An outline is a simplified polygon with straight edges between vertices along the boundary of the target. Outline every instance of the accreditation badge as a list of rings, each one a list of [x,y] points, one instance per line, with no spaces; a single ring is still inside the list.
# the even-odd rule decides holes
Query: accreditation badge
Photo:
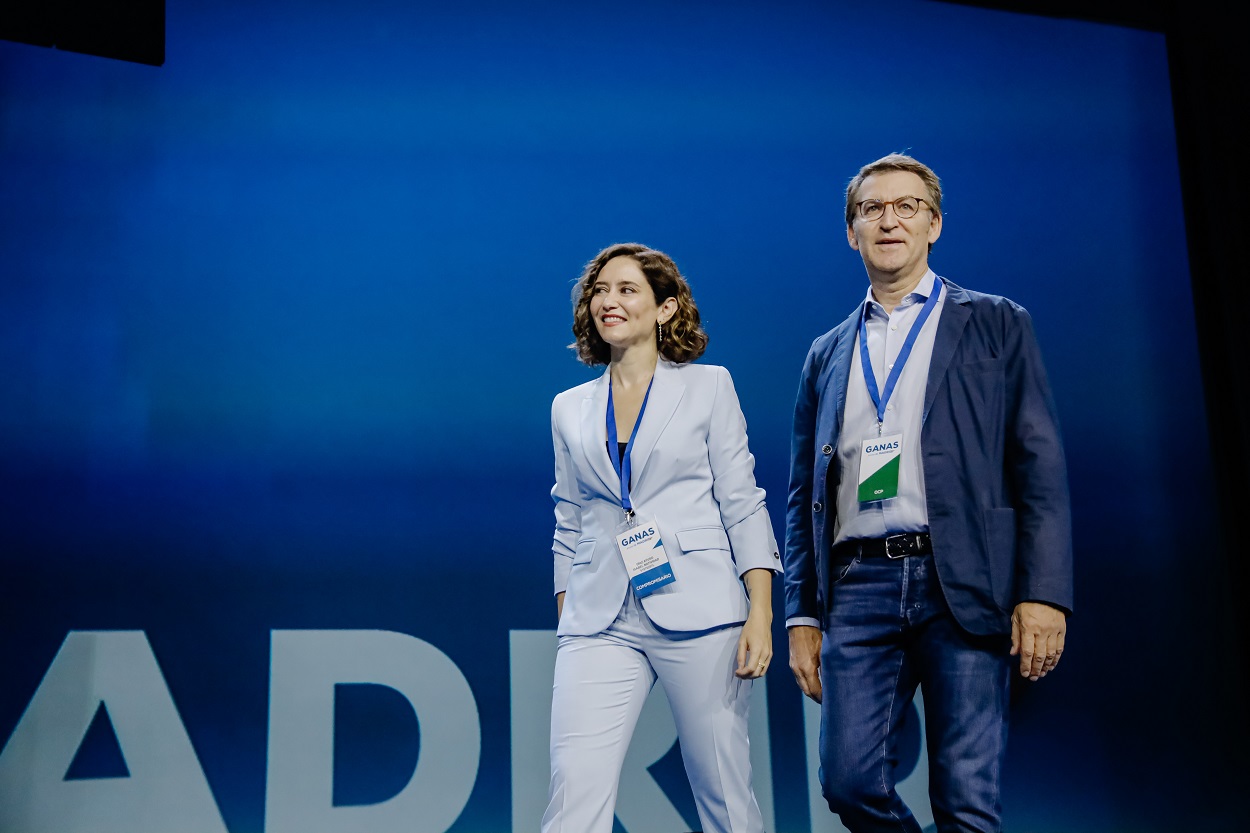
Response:
[[[676,580],[662,543],[659,527],[654,518],[635,515],[618,527],[615,534],[615,540],[622,557],[634,591],[640,599]]]
[[[899,433],[864,440],[861,447],[858,487],[858,501],[863,502],[873,502],[895,497],[898,493],[903,435]]]

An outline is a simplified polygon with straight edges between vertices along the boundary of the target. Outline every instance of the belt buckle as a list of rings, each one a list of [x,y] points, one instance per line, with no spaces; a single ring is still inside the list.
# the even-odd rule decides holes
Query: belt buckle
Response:
[[[919,551],[918,535],[912,534],[899,534],[885,538],[885,553],[888,558],[894,560],[908,556]],[[892,545],[896,543],[900,546],[896,552]]]

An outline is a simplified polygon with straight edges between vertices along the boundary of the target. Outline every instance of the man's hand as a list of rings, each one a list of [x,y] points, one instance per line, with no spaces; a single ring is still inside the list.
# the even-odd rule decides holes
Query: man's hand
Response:
[[[1022,602],[1016,606],[1012,617],[1011,648],[1010,655],[1020,655],[1020,674],[1035,682],[1056,668],[1063,652],[1066,632],[1066,615],[1060,609],[1038,602]]]
[[[822,688],[819,671],[822,640],[821,631],[816,627],[800,625],[788,628],[790,651],[790,667],[802,692],[819,704],[822,697]]]

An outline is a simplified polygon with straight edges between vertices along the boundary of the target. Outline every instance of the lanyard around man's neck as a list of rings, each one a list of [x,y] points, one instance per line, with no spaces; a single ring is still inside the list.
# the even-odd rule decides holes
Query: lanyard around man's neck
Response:
[[[859,324],[859,338],[862,370],[869,394],[876,408],[878,432],[880,432],[884,419],[887,406],[920,332],[936,305],[942,289],[942,285],[935,276],[930,293],[907,335],[903,345],[887,377],[884,391],[879,391],[869,354],[866,322],[870,312],[871,302],[866,300]]]

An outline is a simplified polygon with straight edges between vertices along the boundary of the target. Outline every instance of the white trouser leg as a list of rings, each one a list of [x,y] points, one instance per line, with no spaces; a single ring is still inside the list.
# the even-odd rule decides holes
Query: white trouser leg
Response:
[[[752,790],[748,729],[750,684],[733,675],[740,627],[729,627],[697,635],[658,631],[630,592],[616,621],[602,635],[561,638],[557,655],[553,695],[551,749],[552,772],[548,806],[542,822],[542,833],[611,833],[621,767],[640,712],[658,674],[673,712],[685,766],[704,833],[762,833],[764,823]]]
[[[557,653],[553,693],[551,736],[551,780],[548,805],[542,823],[542,833],[611,833],[620,772],[633,730],[656,676],[643,653],[607,635],[562,638]]]
[[[648,656],[659,677],[672,709],[683,756],[704,833],[761,833],[764,824],[752,788],[748,727],[751,684],[734,676],[740,627],[730,627],[684,639],[661,636],[648,646]]]

